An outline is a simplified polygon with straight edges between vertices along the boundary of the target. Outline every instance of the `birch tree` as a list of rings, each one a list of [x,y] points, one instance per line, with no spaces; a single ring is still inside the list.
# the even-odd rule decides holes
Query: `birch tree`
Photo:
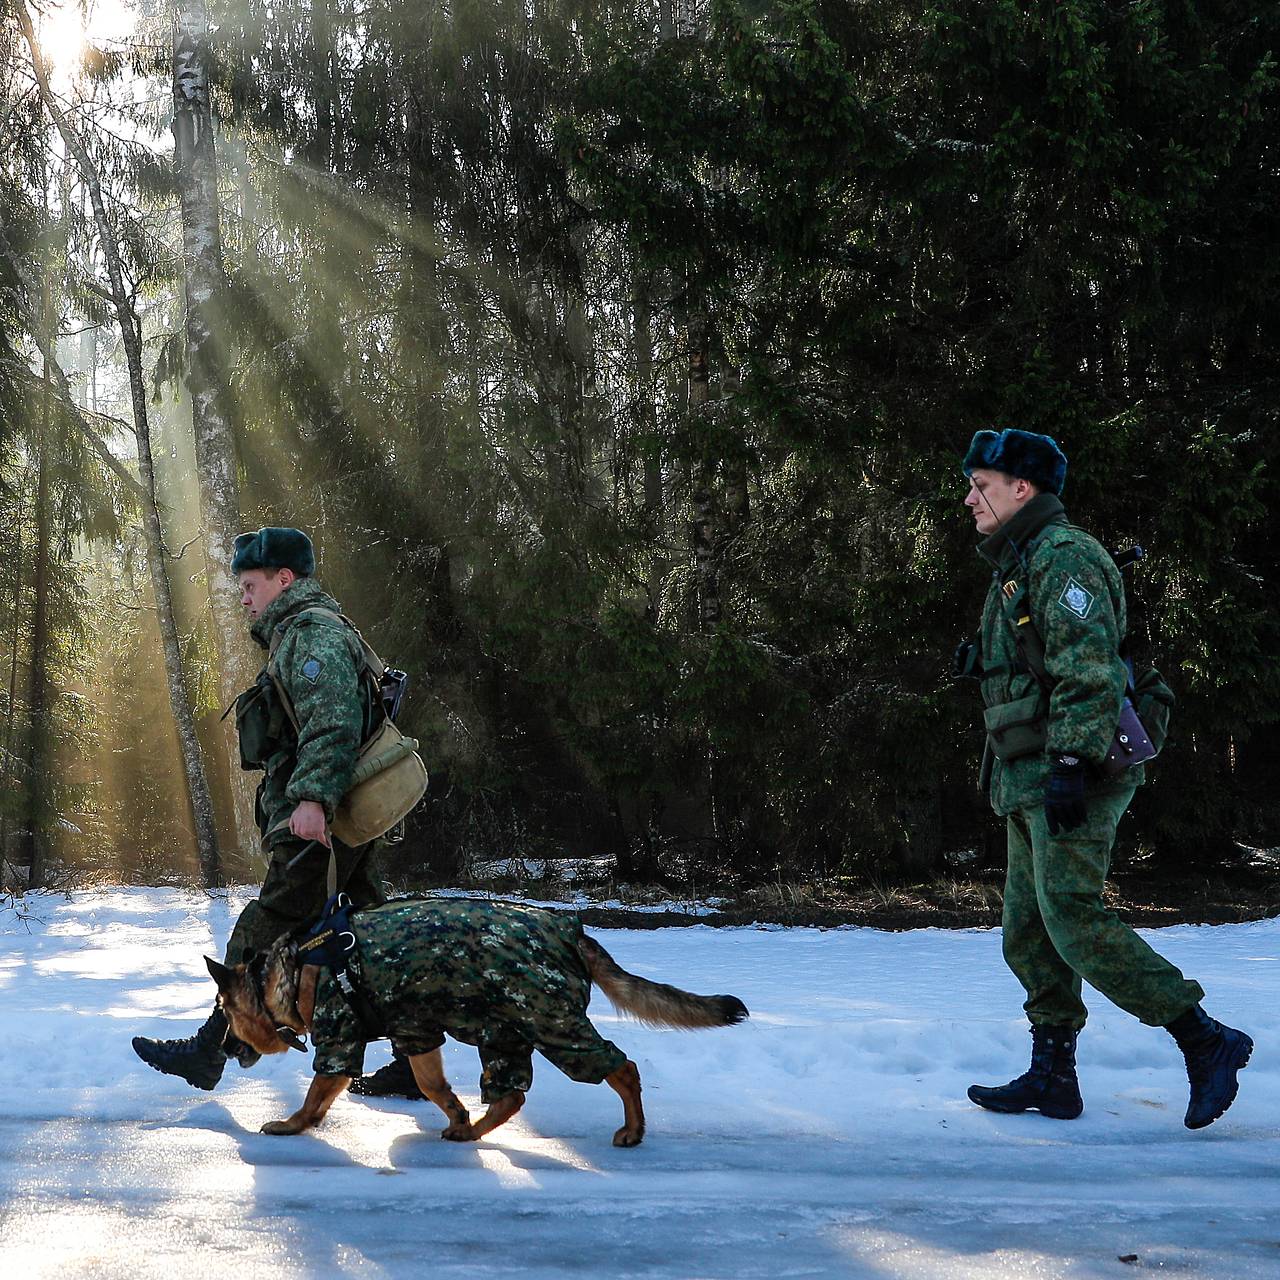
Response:
[[[176,11],[172,40],[175,167],[181,199],[187,384],[191,399],[194,442],[208,585],[223,706],[253,681],[254,669],[244,632],[238,587],[229,569],[234,539],[242,526],[234,430],[226,406],[226,373],[217,319],[217,302],[224,282],[214,126],[210,100],[210,48],[208,14],[204,0],[183,0]],[[253,790],[237,763],[233,721],[227,720],[224,739],[235,808],[235,828],[243,849],[252,848],[255,827]]]

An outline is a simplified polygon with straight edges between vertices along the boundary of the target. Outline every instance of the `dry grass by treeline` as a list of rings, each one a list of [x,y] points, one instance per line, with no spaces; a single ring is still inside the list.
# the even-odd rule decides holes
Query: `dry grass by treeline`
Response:
[[[692,925],[745,926],[869,927],[890,930],[917,928],[990,928],[1000,924],[1003,874],[993,867],[964,874],[954,872],[916,883],[862,881],[845,875],[806,880],[778,880],[738,892],[710,885],[629,884],[612,880],[603,858],[584,868],[581,860],[551,859],[487,869],[492,873],[470,877],[465,884],[435,886],[542,902],[577,912],[594,927],[654,928]],[[1280,916],[1280,863],[1270,855],[1210,874],[1178,875],[1152,872],[1140,863],[1120,869],[1105,887],[1104,900],[1135,927],[1235,923]],[[121,883],[120,877],[82,869],[65,875],[50,891],[64,894]],[[24,877],[11,867],[10,883],[0,885],[0,910],[21,909]],[[430,886],[392,877],[392,893],[433,892]],[[124,882],[197,886],[195,880],[169,876],[162,879],[130,878]]]
[[[817,882],[776,882],[732,896],[706,894],[700,914],[683,909],[675,902],[670,910],[638,912],[616,905],[600,907],[576,905],[585,920],[598,926],[649,928],[686,924],[721,926],[760,924],[823,927],[859,926],[896,930],[925,927],[980,928],[999,926],[1002,902],[1002,879],[998,872],[971,876],[949,875],[916,884],[861,883],[840,879]],[[1135,870],[1121,872],[1106,885],[1105,899],[1128,923],[1145,928],[1177,924],[1224,924],[1267,918],[1280,914],[1280,869],[1243,868],[1214,874],[1178,877]],[[617,902],[655,900],[661,891],[644,892],[633,888],[629,895],[609,895]]]

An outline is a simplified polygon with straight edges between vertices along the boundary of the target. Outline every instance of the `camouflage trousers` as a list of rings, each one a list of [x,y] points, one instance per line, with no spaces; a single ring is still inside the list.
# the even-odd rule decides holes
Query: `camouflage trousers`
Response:
[[[315,844],[293,867],[288,866],[306,843],[293,837],[276,842],[258,899],[248,904],[235,924],[226,949],[225,964],[244,963],[254,952],[267,950],[281,934],[312,924],[319,918],[328,896],[329,850]],[[380,875],[372,843],[353,848],[335,839],[338,890],[347,893],[356,907],[378,906],[386,901],[385,889]]]
[[[1008,863],[1002,922],[1004,959],[1027,992],[1024,1008],[1032,1024],[1083,1028],[1088,1014],[1081,997],[1082,979],[1147,1025],[1164,1026],[1199,1002],[1205,993],[1198,983],[1187,979],[1104,904],[1102,894],[1118,823],[1132,798],[1134,788],[1090,794],[1086,823],[1072,832],[1050,836],[1042,806],[1036,804],[1008,816]]]

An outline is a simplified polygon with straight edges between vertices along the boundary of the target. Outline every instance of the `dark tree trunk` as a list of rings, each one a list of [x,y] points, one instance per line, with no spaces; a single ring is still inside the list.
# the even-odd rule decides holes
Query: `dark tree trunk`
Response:
[[[49,714],[48,655],[50,639],[49,599],[51,427],[49,375],[47,361],[42,371],[40,433],[37,449],[37,479],[34,511],[35,541],[33,560],[31,653],[28,705],[29,728],[26,763],[26,813],[19,858],[28,865],[28,888],[42,888],[47,872],[47,830],[50,820],[49,781],[48,774]]]

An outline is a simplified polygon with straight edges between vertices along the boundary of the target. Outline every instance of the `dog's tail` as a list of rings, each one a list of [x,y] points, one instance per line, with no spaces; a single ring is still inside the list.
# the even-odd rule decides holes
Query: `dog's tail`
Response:
[[[597,941],[584,934],[577,945],[592,980],[617,1008],[649,1026],[686,1029],[733,1025],[748,1017],[748,1010],[741,1000],[731,995],[701,996],[632,974],[621,968]]]

